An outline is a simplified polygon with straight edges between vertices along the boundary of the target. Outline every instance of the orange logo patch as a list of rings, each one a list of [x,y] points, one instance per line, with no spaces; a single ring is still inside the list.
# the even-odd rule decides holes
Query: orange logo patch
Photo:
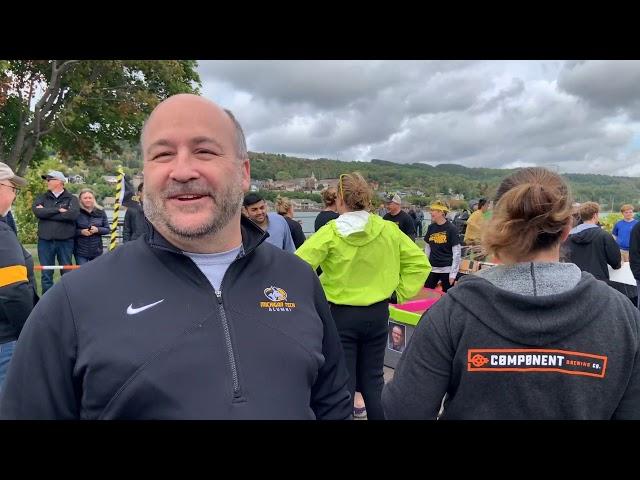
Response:
[[[470,360],[474,367],[481,367],[485,365],[487,363],[489,363],[489,359],[479,354],[475,354]]]
[[[551,372],[600,378],[604,378],[606,373],[607,356],[571,351],[551,349],[468,349],[468,364],[467,371],[472,372]]]

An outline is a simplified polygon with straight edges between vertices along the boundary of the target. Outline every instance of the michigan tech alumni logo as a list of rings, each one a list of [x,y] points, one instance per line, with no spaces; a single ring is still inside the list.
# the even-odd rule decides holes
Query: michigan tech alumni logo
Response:
[[[264,289],[264,296],[270,301],[261,301],[259,304],[260,308],[267,309],[268,311],[281,312],[289,312],[296,308],[296,304],[292,302],[287,302],[288,295],[286,291],[279,287],[271,286]]]

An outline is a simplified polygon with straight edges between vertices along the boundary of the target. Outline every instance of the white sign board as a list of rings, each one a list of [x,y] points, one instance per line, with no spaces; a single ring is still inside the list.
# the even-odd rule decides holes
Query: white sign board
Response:
[[[629,263],[624,261],[621,268],[617,270],[613,270],[610,266],[608,266],[610,279],[611,281],[631,285],[636,286],[637,284],[635,279],[632,274]]]

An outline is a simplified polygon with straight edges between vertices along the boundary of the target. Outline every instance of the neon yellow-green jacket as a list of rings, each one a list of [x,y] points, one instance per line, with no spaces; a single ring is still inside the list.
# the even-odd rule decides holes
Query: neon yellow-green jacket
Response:
[[[343,237],[336,226],[336,220],[330,221],[302,244],[295,253],[315,269],[320,266],[323,272],[319,277],[328,300],[333,303],[342,305],[367,306],[389,298],[395,290],[399,303],[411,298],[419,292],[431,270],[431,266],[424,252],[392,222],[385,220],[371,213],[363,230]]]

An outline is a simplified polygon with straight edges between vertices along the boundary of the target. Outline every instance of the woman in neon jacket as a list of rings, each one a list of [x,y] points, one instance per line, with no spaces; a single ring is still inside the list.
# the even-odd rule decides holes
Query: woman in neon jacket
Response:
[[[295,253],[315,268],[321,266],[323,272],[320,278],[343,345],[350,377],[349,385],[350,393],[354,395],[357,380],[367,407],[367,415],[369,420],[384,419],[381,401],[382,390],[384,385],[383,368],[387,336],[389,310],[388,306],[391,296],[402,302],[416,295],[429,274],[431,267],[423,251],[392,222],[386,221],[375,215],[369,214],[372,193],[365,179],[359,173],[341,174],[338,189],[337,207],[341,217],[329,222],[314,234]]]

